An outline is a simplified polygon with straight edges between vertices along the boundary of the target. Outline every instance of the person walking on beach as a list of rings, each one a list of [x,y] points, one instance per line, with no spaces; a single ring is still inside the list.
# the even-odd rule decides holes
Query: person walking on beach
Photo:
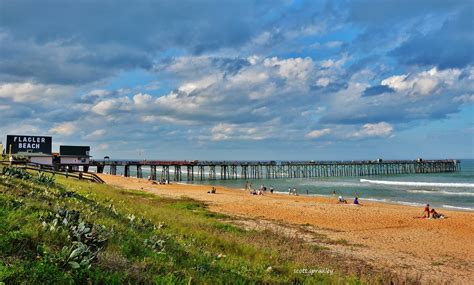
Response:
[[[274,189],[271,185],[270,188],[270,193],[273,193]]]
[[[289,195],[293,194],[292,193],[292,190],[290,186],[288,189]]]

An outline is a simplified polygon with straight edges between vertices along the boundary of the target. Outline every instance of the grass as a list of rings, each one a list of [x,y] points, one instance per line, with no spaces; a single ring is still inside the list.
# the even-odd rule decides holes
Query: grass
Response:
[[[43,184],[32,178],[23,179],[0,175],[0,284],[36,283],[61,284],[84,283],[119,284],[126,283],[165,284],[214,284],[231,283],[235,284],[280,283],[309,284],[322,283],[355,284],[385,280],[383,276],[359,272],[353,273],[344,266],[327,259],[326,248],[306,244],[296,237],[289,237],[270,231],[248,231],[229,223],[231,218],[225,215],[209,212],[204,204],[187,198],[175,199],[160,197],[140,191],[130,191],[93,183],[57,177],[54,183]],[[335,274],[303,274],[296,272],[302,268],[330,268]]]

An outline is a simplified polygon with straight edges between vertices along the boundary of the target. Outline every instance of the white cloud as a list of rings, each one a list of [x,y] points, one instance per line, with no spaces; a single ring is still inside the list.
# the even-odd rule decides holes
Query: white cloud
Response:
[[[267,138],[271,136],[272,132],[272,128],[262,127],[256,127],[243,125],[223,123],[219,123],[211,129],[211,139],[215,141],[232,140],[262,140]]]
[[[324,43],[316,42],[310,45],[309,47],[311,48],[318,49],[327,48],[331,49],[332,48],[337,48],[339,47],[344,43],[340,41],[330,41]]]
[[[264,66],[269,67],[278,67],[278,74],[282,77],[286,79],[291,80],[306,81],[311,73],[314,69],[314,64],[311,58],[308,57],[304,58],[299,58],[278,59],[277,57],[273,57],[264,60]]]
[[[0,84],[0,98],[5,98],[10,99],[14,102],[25,103],[31,102],[48,101],[54,102],[58,97],[71,95],[73,88],[71,87],[59,85],[54,85],[36,84],[28,82],[23,83],[10,83]]]
[[[331,133],[331,129],[327,128],[319,130],[314,130],[306,134],[306,137],[311,138],[317,138],[325,136]]]
[[[151,82],[147,84],[146,83],[145,90],[149,91],[153,91],[158,90],[161,88],[160,83],[157,81],[153,81]]]
[[[110,95],[110,91],[103,89],[95,89],[87,93],[88,97],[89,96],[104,97]]]
[[[340,59],[336,60],[333,59],[323,60],[319,62],[319,65],[324,68],[340,68],[346,63],[349,58],[347,55],[343,55]]]
[[[112,112],[113,111],[126,111],[131,109],[131,102],[129,98],[127,97],[120,97],[122,98],[117,98],[104,100],[99,102],[92,107],[92,111],[97,114],[105,116]]]
[[[178,90],[183,92],[190,93],[196,90],[202,89],[206,88],[215,83],[219,80],[221,76],[213,74],[213,75],[206,76],[198,80],[193,81],[185,83],[184,84],[180,86]]]
[[[445,87],[453,85],[461,73],[460,69],[448,69],[440,71],[433,67],[432,69],[409,75],[400,75],[392,76],[381,81],[381,85],[386,85],[399,92],[405,92],[410,95],[420,95],[425,96],[434,93],[439,85],[443,85]]]
[[[326,87],[331,81],[331,79],[326,77],[321,77],[323,78],[319,78],[316,82],[316,85],[322,87]]]
[[[259,57],[255,55],[248,57],[247,60],[251,65],[253,65],[257,64],[258,60],[259,62]]]
[[[463,95],[457,96],[453,98],[453,101],[465,104],[474,103],[474,94],[465,94]]]
[[[71,122],[66,122],[62,123],[55,124],[55,126],[48,131],[55,134],[64,135],[71,135],[77,131],[78,129],[77,125],[75,123]]]
[[[387,137],[393,134],[393,127],[391,124],[384,122],[378,122],[380,123],[373,124],[367,123],[369,124],[364,124],[360,130],[352,133],[348,136],[350,137],[356,138],[377,137]]]
[[[102,137],[106,134],[106,130],[104,129],[100,129],[96,130],[92,132],[85,136],[86,139],[97,139]]]
[[[150,104],[153,104],[153,98],[151,95],[139,93],[133,96],[133,102],[137,108],[145,108],[150,106]]]

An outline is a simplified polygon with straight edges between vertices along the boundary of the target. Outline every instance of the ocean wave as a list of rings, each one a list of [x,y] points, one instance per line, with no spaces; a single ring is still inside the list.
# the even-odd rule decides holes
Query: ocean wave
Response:
[[[297,183],[301,186],[310,186],[329,187],[364,187],[364,186],[357,182],[336,181],[335,181],[305,181],[307,182],[303,182]],[[288,183],[291,184],[291,181]]]
[[[391,185],[406,186],[437,187],[445,187],[466,188],[474,188],[474,183],[445,183],[423,182],[401,181],[394,181],[376,180],[360,179],[360,182],[365,183],[377,184],[384,185]]]
[[[387,202],[391,202],[390,200],[381,198],[373,198],[367,197],[369,198],[359,198],[359,201],[369,201],[378,202],[382,202],[386,203]]]
[[[447,205],[442,205],[443,208],[452,209],[461,210],[474,211],[474,208],[468,207],[462,207]]]
[[[401,205],[414,206],[420,207],[426,205],[422,203],[413,202],[399,201],[394,201],[394,203],[401,204]]]
[[[438,191],[420,190],[407,190],[407,192],[412,193],[422,193],[426,194],[443,195],[450,195],[467,196],[474,196],[474,193],[470,192],[458,192],[442,191]]]

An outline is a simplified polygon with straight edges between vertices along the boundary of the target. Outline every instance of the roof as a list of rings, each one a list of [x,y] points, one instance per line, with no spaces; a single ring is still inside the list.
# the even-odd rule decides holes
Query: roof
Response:
[[[25,152],[19,152],[12,155],[17,155],[31,157],[51,157],[54,155],[50,154],[41,153]]]
[[[93,156],[88,155],[59,155],[59,157],[72,157],[85,158],[89,158]]]

